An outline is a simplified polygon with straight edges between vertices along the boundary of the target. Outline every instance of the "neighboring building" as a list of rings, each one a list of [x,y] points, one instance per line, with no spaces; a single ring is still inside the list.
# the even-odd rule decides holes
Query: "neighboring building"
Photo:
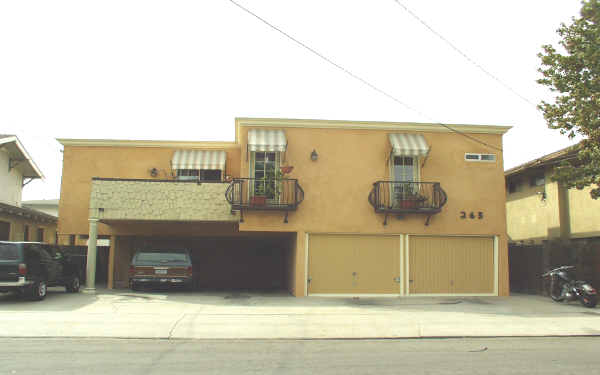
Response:
[[[538,244],[545,240],[558,239],[572,239],[600,237],[600,201],[591,199],[589,187],[582,190],[565,188],[551,178],[555,167],[562,161],[576,158],[578,146],[575,145],[547,155],[506,171],[505,175],[507,195],[506,201],[507,217],[507,228],[510,241],[519,244]]]
[[[22,206],[22,188],[34,179],[44,178],[41,172],[16,136],[12,135],[0,135],[0,240],[19,241],[37,241],[49,243],[56,242],[57,217]]]
[[[183,247],[192,251],[195,285],[201,289],[284,289],[296,296],[315,295],[508,295],[508,265],[503,164],[502,137],[509,126],[452,125],[453,131],[439,124],[240,118],[235,120],[235,142],[158,141],[59,139],[64,147],[59,223],[60,243],[89,243],[88,255],[90,283],[93,287],[93,261],[98,238],[108,242],[108,287],[127,287],[129,261],[137,248]]]
[[[59,199],[46,199],[44,200],[33,200],[23,201],[21,206],[25,207],[46,213],[46,214],[51,215],[58,218],[58,213]]]

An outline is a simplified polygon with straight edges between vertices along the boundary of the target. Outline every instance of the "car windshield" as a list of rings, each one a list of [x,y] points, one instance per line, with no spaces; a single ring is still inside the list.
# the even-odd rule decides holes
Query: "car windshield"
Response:
[[[21,259],[21,255],[19,249],[19,248],[16,244],[12,244],[0,243],[0,261],[12,261],[19,260]]]
[[[185,263],[189,262],[187,253],[181,252],[139,252],[136,257],[136,263],[150,263],[154,264],[159,263]]]

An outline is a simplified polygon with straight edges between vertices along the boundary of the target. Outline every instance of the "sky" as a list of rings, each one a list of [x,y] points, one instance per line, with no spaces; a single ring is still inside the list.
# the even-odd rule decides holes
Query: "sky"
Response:
[[[402,105],[339,70],[253,17],[228,0],[174,0],[34,1],[0,1],[0,133],[17,135],[46,177],[32,182],[23,189],[23,200],[59,198],[62,163],[61,146],[55,138],[234,141],[234,117],[265,117],[500,125],[514,126],[503,138],[505,170],[575,143],[555,130],[549,130],[535,103],[552,98],[548,88],[538,85],[541,45],[558,43],[557,28],[578,14],[581,2],[572,0],[452,0],[398,0],[404,7],[393,0],[234,0],[359,77],[396,98]],[[499,80],[494,79],[472,64],[410,14],[405,7]],[[529,100],[530,104],[505,86]]]

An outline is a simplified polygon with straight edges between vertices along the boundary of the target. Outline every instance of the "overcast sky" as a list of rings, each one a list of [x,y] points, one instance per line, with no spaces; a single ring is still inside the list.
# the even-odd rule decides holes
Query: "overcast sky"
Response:
[[[504,137],[504,160],[506,169],[574,143],[558,132],[548,130],[539,110],[472,65],[393,0],[235,0],[357,75],[402,101],[414,110],[406,108],[333,67],[248,14],[228,0],[112,1],[0,1],[0,133],[16,133],[47,178],[43,181],[35,181],[24,188],[23,199],[50,199],[59,197],[62,156],[56,138],[164,139],[169,140],[234,140],[234,117],[262,117],[433,122],[514,126]],[[541,44],[558,42],[557,27],[578,14],[581,2],[572,0],[453,0],[399,0],[406,7],[489,72],[533,103],[549,97],[549,91],[536,83]]]

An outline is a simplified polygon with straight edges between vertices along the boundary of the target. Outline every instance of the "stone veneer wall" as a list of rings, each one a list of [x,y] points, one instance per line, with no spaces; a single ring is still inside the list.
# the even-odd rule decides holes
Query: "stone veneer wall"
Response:
[[[231,208],[224,195],[229,183],[200,183],[192,182],[129,180],[93,180],[90,201],[90,217],[111,220],[150,220],[173,221],[225,221],[234,222],[239,221],[239,213],[231,214]]]

